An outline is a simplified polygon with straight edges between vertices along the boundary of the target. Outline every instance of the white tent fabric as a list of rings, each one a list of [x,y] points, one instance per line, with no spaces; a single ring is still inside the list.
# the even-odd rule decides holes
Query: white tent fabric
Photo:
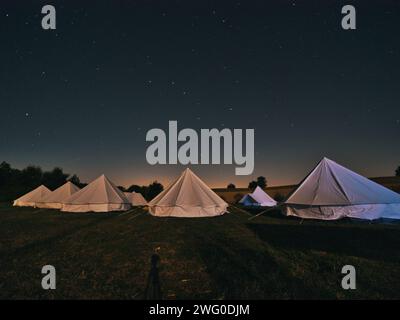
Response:
[[[62,202],[71,196],[71,195],[80,190],[78,187],[69,181],[67,183],[52,192],[37,203],[37,207],[41,208],[60,209],[62,208]]]
[[[19,206],[23,207],[26,206],[33,207],[37,207],[37,203],[42,201],[45,197],[51,193],[51,192],[48,188],[43,185],[42,185],[30,192],[17,199],[13,202],[13,206]]]
[[[61,211],[68,212],[100,212],[123,211],[127,210],[131,208],[131,204],[122,191],[117,188],[106,176],[102,175],[84,188],[70,196],[68,199],[64,200]]]
[[[145,199],[142,195],[142,194],[134,192],[124,192],[125,196],[127,197],[130,202],[132,206],[145,206],[147,205],[147,201]]]
[[[272,198],[258,186],[257,187],[253,192],[244,196],[239,202],[240,203],[246,206],[257,206],[268,207],[272,207],[277,205],[277,202]]]
[[[290,196],[285,202],[287,215],[298,216],[304,218],[331,220],[348,217],[372,220],[381,218],[400,219],[400,195],[324,157],[319,163]]]
[[[209,217],[223,215],[227,210],[228,204],[224,201],[215,193],[197,176],[189,169],[186,169],[179,178],[149,203],[149,210],[152,215],[164,217],[168,216],[181,217]]]

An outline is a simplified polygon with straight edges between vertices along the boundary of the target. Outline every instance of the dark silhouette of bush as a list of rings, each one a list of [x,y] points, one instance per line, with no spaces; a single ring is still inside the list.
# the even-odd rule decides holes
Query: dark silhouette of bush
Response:
[[[164,188],[162,184],[156,181],[155,181],[149,185],[146,189],[146,191],[145,196],[146,200],[150,201],[164,190]]]
[[[227,189],[236,189],[236,187],[233,183],[229,183],[231,184],[228,184]]]
[[[255,191],[253,190],[256,189],[257,185],[257,182],[255,181],[251,181],[248,186],[248,190],[249,188],[251,191]]]
[[[234,201],[236,204],[240,202],[239,201],[244,197],[244,195],[240,193],[236,193],[238,194],[235,194],[234,199]]]
[[[10,164],[6,162],[2,162],[0,165],[0,202],[11,201],[16,199],[26,193],[31,191],[39,186],[43,184],[51,190],[55,189],[67,182],[69,174],[63,172],[62,168],[57,167],[50,171],[44,171],[38,166],[30,165],[21,170],[12,168]],[[71,178],[78,181],[80,180],[75,174]],[[81,183],[77,184],[77,186],[82,187]]]
[[[282,194],[278,193],[274,196],[274,200],[278,202],[279,203],[283,202],[285,199],[285,198]]]
[[[258,176],[255,182],[254,180],[249,183],[248,188],[253,191],[258,186],[263,189],[265,189],[267,186],[267,181],[265,177],[264,176]]]
[[[63,172],[63,169],[59,168],[60,167],[56,167],[51,171],[47,172],[43,172],[41,184],[45,185],[47,187],[52,190],[54,190],[66,183],[69,176],[69,174]]]
[[[81,182],[79,177],[76,174],[72,175],[69,179],[68,177],[68,181],[69,181],[75,185],[82,189],[83,188],[88,185],[86,184],[88,183],[83,183]]]
[[[148,201],[152,200],[155,197],[164,190],[164,189],[163,185],[156,181],[154,181],[154,182],[147,186],[132,185],[126,190],[129,192],[134,192],[142,194],[144,198]]]
[[[123,192],[127,192],[128,191],[124,188],[126,187],[121,186],[117,186],[118,189]]]

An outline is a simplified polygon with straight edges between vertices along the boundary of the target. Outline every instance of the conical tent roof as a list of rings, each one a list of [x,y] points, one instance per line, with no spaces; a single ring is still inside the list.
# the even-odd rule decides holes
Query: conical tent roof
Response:
[[[272,198],[258,186],[257,186],[253,193],[249,194],[249,196],[262,206],[274,206],[278,203]]]
[[[101,212],[117,211],[128,210],[130,207],[130,203],[122,191],[117,188],[105,175],[102,175],[84,188],[74,194],[67,199],[63,201],[62,211],[73,212],[90,212],[88,211]]]
[[[328,159],[324,157],[319,163],[290,196],[285,203],[290,204],[313,205],[321,206],[332,205],[350,205],[373,204],[383,204],[400,203],[400,195]]]
[[[146,206],[147,204],[147,202],[141,193],[133,192],[124,192],[125,195],[133,206]]]
[[[51,192],[48,188],[43,185],[41,185],[35,189],[19,198],[14,201],[13,205],[16,206],[31,206],[35,207],[37,203],[42,201],[45,197],[51,193]]]
[[[38,207],[60,209],[62,206],[62,202],[69,198],[71,195],[80,190],[78,187],[69,181],[57,189],[50,193],[50,194],[43,198],[43,200],[38,203]]]
[[[156,216],[196,217],[205,217],[221,215],[225,213],[228,206],[228,204],[224,201],[215,193],[197,176],[189,169],[186,169],[178,179],[149,203],[149,207],[150,213]]]

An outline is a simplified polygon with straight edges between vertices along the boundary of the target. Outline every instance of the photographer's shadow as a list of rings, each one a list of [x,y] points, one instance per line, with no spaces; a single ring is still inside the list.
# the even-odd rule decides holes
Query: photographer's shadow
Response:
[[[145,294],[145,299],[148,300],[161,300],[162,298],[162,294],[160,282],[159,278],[159,274],[158,263],[160,262],[160,258],[157,254],[153,254],[151,258],[151,268],[148,277],[146,289]]]

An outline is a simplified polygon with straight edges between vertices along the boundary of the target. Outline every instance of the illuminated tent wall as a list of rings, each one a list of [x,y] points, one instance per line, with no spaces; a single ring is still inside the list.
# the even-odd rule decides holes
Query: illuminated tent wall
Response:
[[[142,195],[142,194],[134,192],[124,192],[125,195],[130,202],[132,206],[145,206],[147,205],[147,201],[145,199]]]
[[[44,196],[43,200],[37,203],[37,207],[42,208],[61,209],[62,207],[62,202],[69,198],[71,195],[80,190],[77,186],[72,183],[68,181],[67,183],[55,190],[45,197]]]
[[[223,215],[227,210],[228,204],[224,201],[216,194],[198,177],[189,169],[186,169],[178,179],[174,182],[165,190],[152,200],[149,204],[149,210],[152,215],[163,217],[169,216],[180,217],[209,217]]]
[[[277,202],[272,198],[258,186],[257,187],[253,193],[248,194],[243,197],[239,202],[239,203],[244,205],[245,206],[256,206],[271,207],[276,206]]]
[[[20,206],[25,207],[23,206],[37,207],[37,203],[43,201],[44,198],[52,192],[48,189],[48,188],[43,185],[42,185],[30,192],[15,200],[13,204],[13,206]]]
[[[84,188],[74,194],[64,201],[61,210],[67,212],[100,212],[123,211],[127,210],[131,208],[131,204],[122,191],[117,188],[106,176],[102,175]]]
[[[287,215],[313,219],[332,220],[344,217],[348,217],[372,220],[381,218],[400,219],[400,195],[324,157],[318,164],[289,197],[285,202]]]

